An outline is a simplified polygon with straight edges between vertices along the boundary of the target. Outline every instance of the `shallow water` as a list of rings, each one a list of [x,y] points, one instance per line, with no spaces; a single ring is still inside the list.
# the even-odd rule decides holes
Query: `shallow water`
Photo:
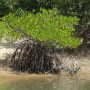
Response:
[[[37,76],[29,78],[24,77],[26,78],[22,77],[23,78],[17,77],[0,77],[0,90],[90,90],[90,81],[85,79],[79,79],[78,77],[62,78],[59,76],[57,76],[53,77],[55,76],[47,77],[35,77]]]

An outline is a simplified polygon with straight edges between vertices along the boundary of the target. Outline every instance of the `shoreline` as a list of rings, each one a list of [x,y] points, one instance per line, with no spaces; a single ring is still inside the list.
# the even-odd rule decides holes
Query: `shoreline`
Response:
[[[30,78],[35,79],[36,77],[36,79],[40,78],[38,79],[43,78],[58,78],[59,77],[63,79],[65,78],[69,79],[70,78],[74,78],[72,79],[76,78],[79,79],[90,80],[90,72],[86,71],[86,72],[79,71],[79,72],[73,75],[68,74],[67,72],[63,72],[63,71],[58,75],[52,74],[48,73],[50,74],[37,74],[23,73],[17,72],[9,70],[5,69],[7,70],[3,70],[3,67],[1,71],[1,67],[0,69],[0,79],[3,78],[7,78],[14,79],[12,78],[25,79],[29,79]]]
[[[29,77],[36,77],[34,76],[39,77],[47,77],[51,76],[49,77],[55,76],[66,77],[64,76],[69,77],[73,77],[71,76],[66,72],[64,72],[62,71],[60,75],[45,74],[38,74],[40,75],[36,74],[22,73],[15,73],[15,72],[10,70],[9,68],[4,66],[2,68],[2,61],[3,61],[11,55],[12,55],[16,48],[19,44],[16,46],[15,44],[11,44],[3,43],[5,44],[1,44],[0,47],[0,77],[20,77],[18,76],[22,77],[26,77],[24,76]],[[79,77],[83,79],[83,78],[87,78],[85,79],[89,78],[90,81],[90,56],[84,57],[79,56],[81,57],[69,56],[65,55],[67,56],[63,55],[65,56],[58,55],[58,58],[61,58],[63,63],[69,65],[73,63],[74,62],[79,64],[80,66],[80,70],[76,75],[72,75],[75,76]]]

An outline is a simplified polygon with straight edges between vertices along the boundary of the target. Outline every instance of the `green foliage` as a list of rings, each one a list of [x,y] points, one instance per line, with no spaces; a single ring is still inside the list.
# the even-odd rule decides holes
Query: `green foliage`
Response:
[[[80,20],[77,27],[78,31],[79,32],[76,31],[75,35],[76,35],[83,38],[83,40],[87,38],[84,37],[88,37],[84,34],[87,33],[87,30],[88,32],[90,28],[90,0],[38,0],[43,3],[44,3],[44,7],[49,5],[48,9],[49,8],[54,7],[58,9],[62,15],[68,16],[72,16],[70,15],[75,16],[79,18],[80,18]],[[90,32],[89,32],[88,33],[90,34]]]
[[[5,16],[4,18],[3,16],[3,20],[2,23],[6,23],[7,29],[7,33],[4,34],[8,34],[5,36],[17,38],[21,37],[21,33],[19,33],[21,29],[22,32],[23,31],[28,34],[28,35],[33,37],[38,40],[43,41],[52,42],[57,45],[65,47],[77,47],[80,43],[80,39],[73,36],[73,32],[75,31],[74,25],[77,25],[79,20],[78,18],[69,16],[70,17],[63,16],[58,14],[58,10],[54,9],[53,10],[49,10],[41,9],[42,13],[33,14],[33,13],[24,12],[22,15],[23,16],[17,16],[16,14],[10,13],[10,14]],[[14,32],[17,31],[19,32]]]

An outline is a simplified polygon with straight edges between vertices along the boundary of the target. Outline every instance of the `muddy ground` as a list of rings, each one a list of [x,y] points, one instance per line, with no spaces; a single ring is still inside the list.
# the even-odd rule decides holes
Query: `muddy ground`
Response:
[[[79,74],[79,77],[86,77],[87,78],[88,77],[89,79],[90,75],[90,55],[89,54],[85,56],[83,55],[72,55],[74,54],[69,55],[65,53],[63,54],[57,54],[58,58],[60,58],[61,62],[62,60],[62,65],[65,65],[69,67],[72,67],[73,64],[75,68],[75,65],[79,65],[80,67],[80,69],[77,73],[78,76]],[[0,76],[13,76],[22,75],[20,76],[26,75],[30,75],[27,73],[18,73],[14,71],[13,72],[11,68],[8,68],[10,67],[6,64],[8,63],[9,65],[10,59],[11,57],[16,48],[17,48],[19,44],[20,43],[16,42],[12,44],[5,42],[4,42],[0,44]],[[66,76],[67,75],[68,76],[69,75],[68,72],[66,72],[62,70],[60,75],[62,75],[62,74]],[[50,75],[52,74],[47,74]],[[34,73],[33,75],[35,75]]]

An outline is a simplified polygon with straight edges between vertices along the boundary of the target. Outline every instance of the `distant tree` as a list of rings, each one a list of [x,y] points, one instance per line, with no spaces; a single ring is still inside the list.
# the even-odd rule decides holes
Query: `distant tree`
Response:
[[[37,10],[38,10],[39,6],[40,8],[38,0],[17,0],[17,7],[21,8],[28,11]]]
[[[9,12],[9,8],[6,4],[5,1],[7,0],[0,0],[0,17],[1,17],[8,13]]]

